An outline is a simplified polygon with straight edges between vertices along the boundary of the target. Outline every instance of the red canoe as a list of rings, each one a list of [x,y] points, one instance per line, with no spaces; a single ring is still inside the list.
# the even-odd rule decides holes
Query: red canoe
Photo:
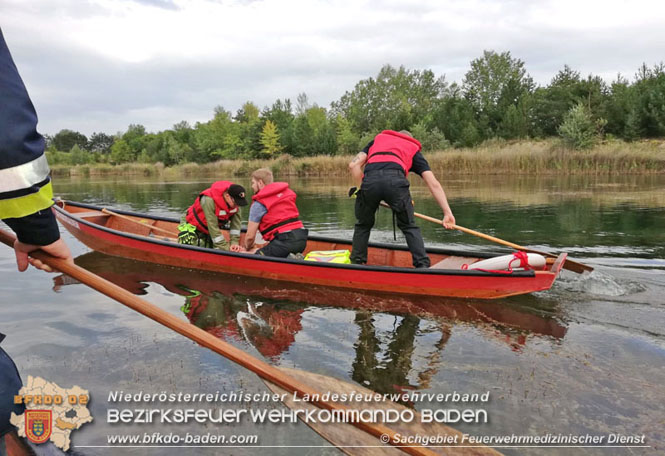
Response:
[[[484,253],[452,251],[436,248],[427,249],[434,267],[427,269],[415,269],[411,267],[411,255],[406,247],[386,244],[370,243],[367,265],[349,265],[274,258],[181,245],[177,243],[178,220],[117,210],[112,212],[98,206],[59,200],[54,207],[57,218],[73,235],[91,249],[111,255],[167,265],[293,282],[353,289],[448,297],[492,299],[550,289],[566,258],[566,254],[561,254],[556,260],[548,259],[545,270],[533,271],[492,272],[477,270],[461,270],[462,264],[471,264],[497,255]],[[349,241],[310,235],[306,251],[351,249]]]

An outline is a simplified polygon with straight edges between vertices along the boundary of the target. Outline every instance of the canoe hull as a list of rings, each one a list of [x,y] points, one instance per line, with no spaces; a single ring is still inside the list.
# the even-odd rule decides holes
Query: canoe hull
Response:
[[[446,270],[377,267],[358,265],[338,265],[272,258],[185,246],[155,237],[142,236],[111,229],[93,222],[94,217],[83,218],[56,205],[54,209],[58,219],[72,235],[90,248],[107,254],[166,265],[285,281],[362,290],[449,297],[491,299],[549,289],[556,278],[559,270],[518,272],[510,274],[494,274],[476,271]],[[312,250],[316,250],[319,244],[325,245],[312,237]],[[344,248],[349,242],[338,241],[335,248]],[[71,207],[76,207],[78,203],[66,202]],[[80,204],[87,209],[95,207]]]

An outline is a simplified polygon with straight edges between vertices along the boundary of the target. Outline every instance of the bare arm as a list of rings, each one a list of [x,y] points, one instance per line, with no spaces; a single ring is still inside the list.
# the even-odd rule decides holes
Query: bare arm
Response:
[[[245,238],[245,249],[249,251],[254,247],[256,235],[258,230],[259,223],[255,222],[249,221],[247,227]]]
[[[248,253],[254,253],[256,250],[255,246],[257,233],[262,219],[267,212],[266,207],[258,201],[255,201],[251,206],[249,212],[249,217],[245,239],[245,247]]]
[[[434,175],[433,172],[428,170],[422,173],[422,177],[427,185],[430,192],[442,209],[444,216],[442,224],[446,229],[452,229],[455,222],[455,218],[449,206],[445,192],[439,182]]]
[[[359,187],[361,186],[363,175],[363,169],[365,164],[367,160],[367,154],[364,152],[359,152],[349,164],[349,169],[353,178],[355,184]]]

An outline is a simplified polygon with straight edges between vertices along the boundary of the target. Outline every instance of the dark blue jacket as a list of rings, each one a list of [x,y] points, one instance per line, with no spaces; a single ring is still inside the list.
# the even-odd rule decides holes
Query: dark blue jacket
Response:
[[[48,166],[44,152],[44,139],[37,131],[37,117],[36,112],[10,53],[1,30],[0,31],[0,217],[16,232],[19,239],[23,242],[40,245],[50,244],[59,238],[58,228],[53,215],[49,208],[52,204],[52,190]]]

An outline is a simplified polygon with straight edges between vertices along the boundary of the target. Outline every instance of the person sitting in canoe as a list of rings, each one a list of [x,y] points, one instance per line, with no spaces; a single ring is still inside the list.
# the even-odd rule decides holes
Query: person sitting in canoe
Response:
[[[352,161],[349,165],[350,172],[360,190],[356,192],[355,215],[357,219],[354,230],[351,259],[353,264],[365,264],[367,260],[368,243],[371,230],[375,222],[375,213],[383,199],[390,206],[396,219],[397,225],[403,233],[412,256],[414,268],[429,268],[430,262],[419,227],[415,224],[414,211],[407,176],[410,171],[420,175],[441,208],[444,216],[442,223],[445,228],[451,229],[456,222],[449,205],[443,188],[430,169],[429,165],[421,152],[421,144],[407,131],[398,132],[390,130],[384,130],[375,137]]]
[[[302,254],[306,247],[308,231],[300,220],[296,202],[296,194],[291,190],[286,182],[273,182],[273,174],[269,169],[263,168],[253,172],[251,176],[251,184],[254,194],[252,198],[253,202],[250,208],[249,218],[245,240],[245,247],[248,252],[268,256],[285,258],[291,254]],[[257,229],[268,244],[259,249],[254,246]]]
[[[245,189],[241,186],[228,181],[217,181],[209,188],[200,193],[194,202],[183,215],[179,227],[178,243],[183,244],[225,250],[229,250],[238,252],[242,250],[239,245],[241,229],[241,222],[240,207],[249,204],[245,198]],[[230,243],[226,239],[220,229],[228,223],[230,227]]]

